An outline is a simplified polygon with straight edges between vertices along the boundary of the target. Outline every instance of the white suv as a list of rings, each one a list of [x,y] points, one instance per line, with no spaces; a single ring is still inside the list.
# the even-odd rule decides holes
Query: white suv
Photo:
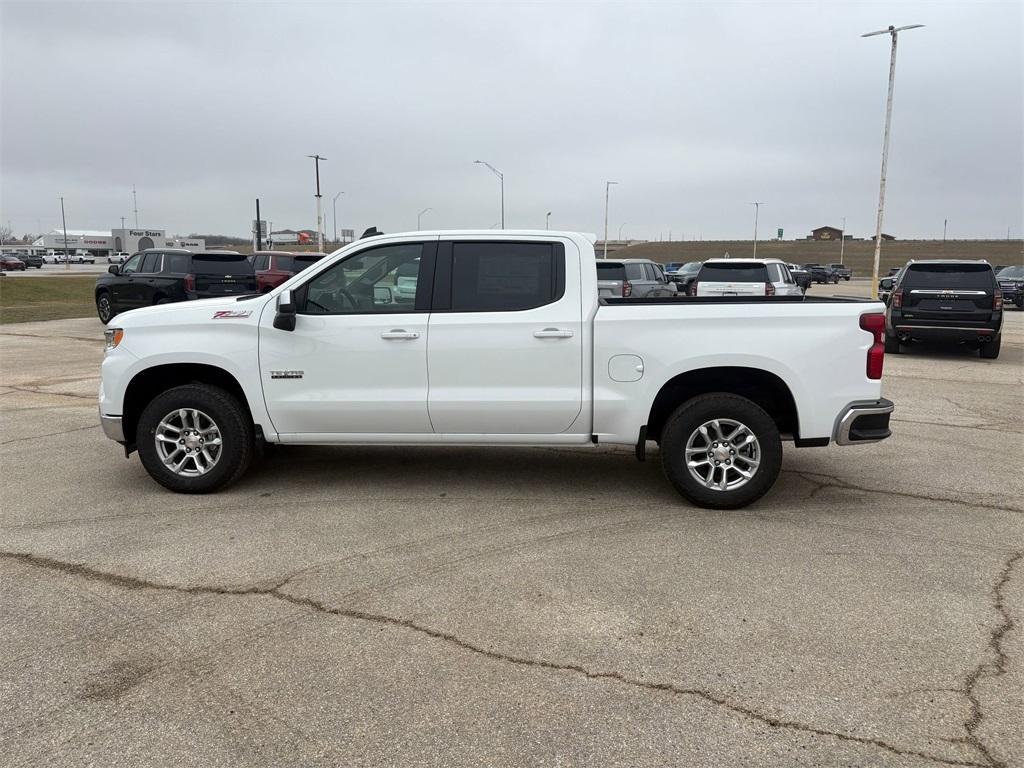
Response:
[[[804,295],[785,263],[777,259],[722,259],[706,260],[690,287],[691,296],[798,296]]]

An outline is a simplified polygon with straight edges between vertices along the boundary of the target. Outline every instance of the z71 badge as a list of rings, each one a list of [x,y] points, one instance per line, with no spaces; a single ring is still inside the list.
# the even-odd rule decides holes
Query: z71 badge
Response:
[[[235,319],[248,317],[252,314],[250,310],[225,310],[221,311],[218,311],[213,314],[212,319]]]

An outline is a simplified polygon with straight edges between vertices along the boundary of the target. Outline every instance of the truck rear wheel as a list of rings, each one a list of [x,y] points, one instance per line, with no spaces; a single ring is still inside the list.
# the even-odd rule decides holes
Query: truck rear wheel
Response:
[[[711,393],[692,398],[677,408],[664,427],[661,440],[661,454],[664,471],[678,492],[689,501],[701,507],[717,509],[736,509],[749,505],[765,494],[773,486],[781,467],[782,449],[780,435],[772,418],[759,406],[747,398],[727,393]]]
[[[153,479],[170,490],[181,493],[208,493],[222,489],[239,479],[249,466],[254,453],[254,429],[244,408],[231,394],[219,388],[204,384],[190,384],[172,388],[155,397],[144,410],[139,420],[136,436],[136,443],[142,464]]]

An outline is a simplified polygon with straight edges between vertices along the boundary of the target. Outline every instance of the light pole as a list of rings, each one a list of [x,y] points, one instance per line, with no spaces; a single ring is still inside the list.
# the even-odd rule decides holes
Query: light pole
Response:
[[[132,188],[133,204],[135,224],[135,228],[138,229],[139,227],[138,213],[137,202],[137,195],[135,185],[133,184]]]
[[[322,198],[320,190],[319,167],[319,161],[328,159],[317,154],[307,155],[307,157],[315,160],[316,188],[316,208],[317,226],[318,248],[318,252],[324,252],[323,217],[322,212]]]
[[[547,230],[549,229],[549,225],[551,213],[550,211],[546,213],[545,225],[545,229]]]
[[[756,201],[751,203],[755,208],[754,232],[753,237],[753,258],[756,258],[757,235],[758,229],[759,207],[764,202]]]
[[[943,243],[945,243],[947,238],[947,232],[948,218],[944,218],[943,233]]]
[[[845,242],[845,238],[846,216],[842,220],[841,241],[840,264],[843,264]]]
[[[70,269],[70,257],[67,250],[67,246],[68,242],[64,204],[64,198],[60,197],[62,217],[63,234],[64,242],[65,267],[66,271]]]
[[[625,222],[623,222],[620,226],[618,232],[618,239],[621,243],[622,239],[622,230],[625,224]]]
[[[610,185],[618,185],[618,182],[612,181],[606,181],[606,192],[604,228],[604,239],[603,258],[607,258],[608,228],[609,198]]]
[[[419,231],[421,227],[421,219],[424,214],[433,210],[429,207],[424,209],[417,214],[417,231]]]
[[[499,178],[500,182],[501,208],[501,229],[505,229],[504,198],[503,174],[491,165],[485,161],[475,160],[473,164],[481,164],[485,166]]]
[[[337,224],[336,204],[338,197],[345,193],[341,191],[334,196],[332,200],[333,222],[333,227],[334,243],[336,247],[338,245]]]
[[[878,282],[881,246],[888,153],[890,137],[898,32],[925,26],[916,24],[896,28],[891,25],[886,29],[863,34],[862,37],[867,37],[885,34],[891,35],[891,51],[885,123],[880,176],[879,199],[877,214],[872,279],[872,299],[878,299]]]

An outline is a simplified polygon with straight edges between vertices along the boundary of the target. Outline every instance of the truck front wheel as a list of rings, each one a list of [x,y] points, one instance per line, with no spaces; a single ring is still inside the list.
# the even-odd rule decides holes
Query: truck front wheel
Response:
[[[747,398],[727,393],[712,393],[694,397],[678,407],[669,419],[662,432],[661,453],[664,471],[678,492],[689,501],[701,507],[717,509],[736,509],[749,505],[765,494],[773,485],[781,469],[782,448],[779,432],[773,419],[759,406]]]
[[[137,425],[136,442],[142,464],[153,479],[170,490],[181,493],[207,493],[219,490],[236,481],[248,468],[254,453],[254,429],[246,411],[236,398],[224,390],[207,384],[190,384],[172,388],[155,397],[144,410]]]

